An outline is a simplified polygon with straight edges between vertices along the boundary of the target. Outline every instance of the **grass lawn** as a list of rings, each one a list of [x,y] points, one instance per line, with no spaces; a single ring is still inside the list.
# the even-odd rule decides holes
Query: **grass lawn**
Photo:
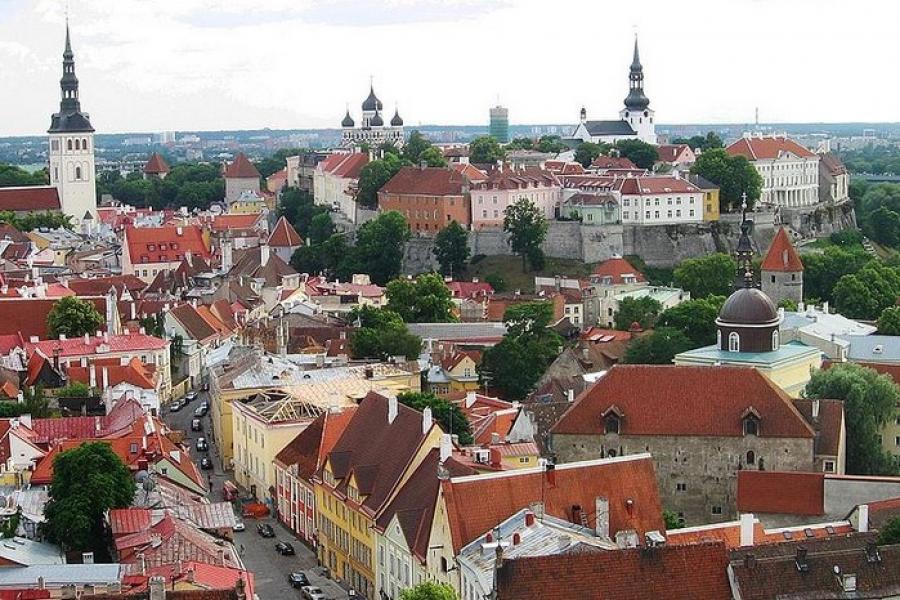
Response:
[[[522,272],[522,259],[517,256],[486,256],[475,264],[469,265],[464,276],[467,279],[478,278],[482,280],[489,274],[499,274],[504,280],[507,290],[512,291],[518,289],[524,293],[534,293],[534,276],[545,276],[552,277],[557,275],[577,278],[589,275],[594,265],[571,259],[564,259],[547,257],[545,268],[539,271]]]

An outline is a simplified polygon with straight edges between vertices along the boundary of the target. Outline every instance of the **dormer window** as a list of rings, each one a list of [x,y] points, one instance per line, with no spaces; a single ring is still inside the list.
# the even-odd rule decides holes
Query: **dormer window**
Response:
[[[148,250],[151,251],[155,251],[156,249],[156,245],[154,244],[148,244]]]
[[[333,487],[335,486],[335,479],[333,474],[328,468],[323,471],[323,479],[326,484]]]
[[[746,436],[759,436],[760,419],[757,413],[751,407],[747,412],[743,419],[743,434]]]
[[[620,420],[618,416],[614,415],[608,415],[604,420],[604,429],[606,434],[620,434]]]

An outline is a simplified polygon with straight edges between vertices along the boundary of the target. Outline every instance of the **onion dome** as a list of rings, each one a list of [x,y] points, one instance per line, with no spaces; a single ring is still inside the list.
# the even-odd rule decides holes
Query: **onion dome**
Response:
[[[403,125],[403,121],[401,117],[399,116],[398,109],[395,109],[395,114],[392,118],[390,122],[391,126],[396,127],[404,126]]]
[[[382,103],[377,97],[374,93],[374,90],[372,86],[370,86],[370,94],[362,104],[362,111],[379,111],[383,109]]]
[[[779,316],[776,306],[768,296],[758,288],[752,287],[745,287],[734,291],[724,304],[716,321],[721,324],[750,325],[765,325],[778,324]]]
[[[376,113],[369,122],[370,126],[375,127],[381,127],[385,124],[379,112]]]
[[[345,116],[340,124],[344,128],[352,128],[356,125],[349,113],[349,109],[348,109]]]
[[[644,110],[648,107],[650,102],[643,90],[643,71],[639,56],[638,43],[636,38],[635,40],[634,51],[632,64],[630,65],[629,82],[629,92],[624,102],[627,109],[638,111]]]

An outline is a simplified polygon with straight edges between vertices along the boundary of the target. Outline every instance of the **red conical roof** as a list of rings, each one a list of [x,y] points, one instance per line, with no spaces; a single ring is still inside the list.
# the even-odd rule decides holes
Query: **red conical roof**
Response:
[[[171,170],[163,157],[158,153],[153,153],[144,167],[143,172],[147,174],[158,174],[167,173]]]
[[[268,245],[272,247],[297,247],[303,245],[303,240],[295,229],[283,215],[277,223],[268,241]]]
[[[780,228],[772,242],[766,255],[761,264],[761,270],[765,271],[788,272],[803,272],[803,265],[789,237],[785,228]]]
[[[239,153],[233,162],[228,165],[225,171],[225,178],[260,178],[260,173],[256,168],[243,153]]]

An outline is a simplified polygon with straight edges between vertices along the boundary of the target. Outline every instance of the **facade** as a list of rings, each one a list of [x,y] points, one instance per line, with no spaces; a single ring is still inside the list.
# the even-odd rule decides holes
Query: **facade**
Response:
[[[785,300],[793,301],[797,305],[803,302],[803,265],[791,242],[786,229],[782,227],[778,231],[769,248],[761,264],[761,291],[777,304]]]
[[[260,197],[260,173],[256,168],[243,153],[239,153],[231,163],[226,165],[224,172],[225,183],[226,187],[225,200],[229,205],[234,202],[246,192],[250,192],[253,196]]]
[[[314,203],[332,208],[338,211],[352,223],[357,223],[356,190],[361,170],[369,161],[368,153],[336,153],[330,155],[316,165],[313,177],[313,187]]]
[[[696,161],[696,155],[688,144],[661,144],[657,146],[659,158],[659,162],[674,168],[681,168],[688,167]]]
[[[701,190],[704,194],[703,217],[704,222],[718,221],[720,217],[720,190],[718,186],[698,175],[688,175],[688,181]]]
[[[176,270],[188,255],[202,258],[206,260],[212,259],[207,235],[197,226],[171,226],[138,228],[131,226],[126,226],[123,233],[122,270],[123,275],[133,275],[150,284],[160,272]]]
[[[402,167],[378,192],[378,207],[380,211],[397,211],[404,215],[412,231],[429,235],[435,235],[454,220],[467,230],[471,223],[469,205],[469,183],[466,177],[452,168],[420,167]]]
[[[283,261],[289,264],[292,256],[299,247],[303,245],[303,241],[296,229],[289,222],[286,217],[282,216],[278,221],[272,231],[267,243],[272,252],[276,254]]]
[[[489,135],[502,144],[510,142],[509,129],[509,113],[508,108],[498,105],[490,109]]]
[[[820,158],[819,167],[819,198],[821,202],[841,203],[849,199],[849,189],[850,175],[846,167],[835,154],[828,152],[819,154]]]
[[[364,144],[374,149],[385,143],[398,147],[402,147],[405,141],[403,123],[397,108],[388,125],[384,122],[383,105],[374,93],[374,88],[370,85],[370,93],[361,106],[362,111],[359,127],[350,114],[348,108],[345,116],[341,123],[342,133],[342,146],[358,148]]]
[[[82,113],[79,96],[79,83],[75,73],[74,54],[71,47],[69,29],[67,23],[65,50],[63,56],[63,75],[60,81],[61,97],[59,112],[53,114],[49,131],[49,164],[50,184],[58,190],[62,212],[70,216],[76,224],[87,215],[96,215],[96,191],[94,145],[94,131],[87,113]]]
[[[562,190],[558,179],[549,171],[540,168],[532,167],[521,169],[501,168],[490,173],[487,180],[471,183],[471,222],[473,230],[502,228],[506,210],[509,206],[522,199],[526,199],[532,202],[548,220],[556,219],[559,215],[562,199]]]
[[[621,194],[621,215],[623,225],[653,225],[691,223],[699,223],[704,221],[706,197],[705,192],[686,179],[675,176],[640,176],[617,179],[613,185]]]
[[[644,92],[643,85],[644,78],[642,65],[640,61],[637,38],[635,40],[633,58],[629,72],[629,92],[624,102],[624,107],[619,114],[620,119],[616,121],[588,121],[586,108],[581,108],[580,121],[570,138],[588,142],[613,144],[620,140],[637,139],[650,144],[656,144],[657,138],[655,131],[654,112],[649,106],[650,102]]]
[[[726,150],[731,156],[743,156],[751,162],[763,180],[760,202],[786,208],[812,206],[819,202],[819,156],[785,135],[766,136],[745,134],[747,135],[728,146]]]
[[[606,193],[577,193],[565,201],[562,212],[564,216],[578,218],[584,225],[601,225],[616,224],[621,222],[621,215],[619,195],[613,191]]]

